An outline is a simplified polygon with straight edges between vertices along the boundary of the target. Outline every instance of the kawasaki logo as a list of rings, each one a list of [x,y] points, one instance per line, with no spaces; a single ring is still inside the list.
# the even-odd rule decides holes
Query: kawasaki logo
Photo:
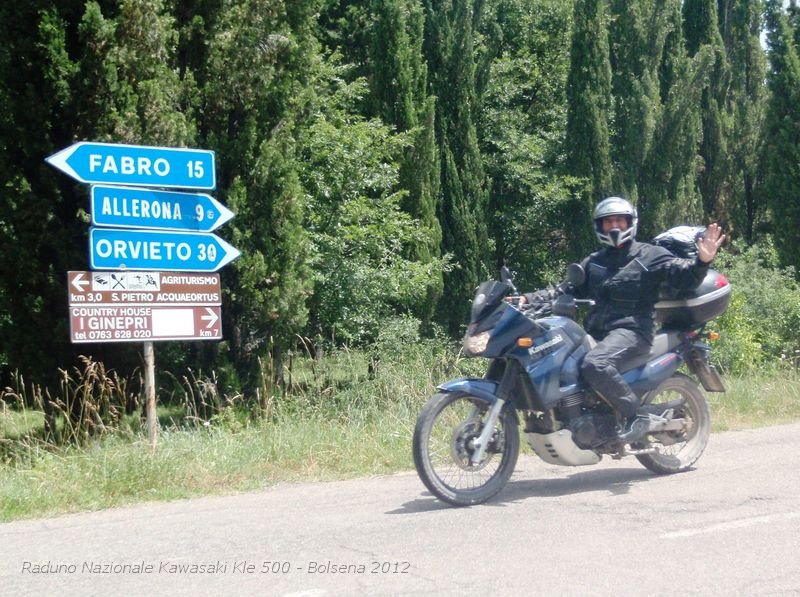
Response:
[[[536,354],[541,351],[545,350],[562,342],[564,338],[559,334],[550,340],[540,345],[533,347],[528,350],[529,354],[532,356]]]

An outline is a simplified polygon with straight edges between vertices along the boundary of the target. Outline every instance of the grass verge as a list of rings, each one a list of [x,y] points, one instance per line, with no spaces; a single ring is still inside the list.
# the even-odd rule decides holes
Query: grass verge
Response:
[[[439,368],[416,369],[425,372],[413,378],[387,366],[381,378],[361,381],[338,391],[322,389],[330,398],[320,403],[315,392],[296,397],[289,406],[275,410],[270,420],[240,417],[232,409],[196,428],[188,429],[174,425],[162,429],[156,450],[152,452],[142,432],[110,434],[83,446],[55,447],[43,442],[24,439],[24,433],[38,425],[42,416],[35,412],[20,413],[9,410],[0,413],[0,441],[11,455],[0,466],[0,521],[108,508],[142,501],[167,500],[262,489],[281,482],[328,480],[392,473],[413,468],[410,445],[416,417],[425,399],[434,391],[434,379],[445,379],[459,373],[457,362]],[[715,432],[800,421],[800,376],[796,372],[725,379],[728,390],[725,394],[708,394]]]
[[[210,494],[221,494],[263,488],[279,482],[338,479],[397,471],[410,466],[408,443],[411,431],[405,422],[388,416],[384,421],[371,421],[356,425],[335,421],[313,420],[253,424],[240,431],[217,429],[187,431],[174,429],[161,432],[156,450],[151,451],[145,437],[132,440],[113,436],[85,448],[71,447],[56,451],[33,446],[13,464],[0,468],[0,521],[106,508],[141,501],[178,499]]]

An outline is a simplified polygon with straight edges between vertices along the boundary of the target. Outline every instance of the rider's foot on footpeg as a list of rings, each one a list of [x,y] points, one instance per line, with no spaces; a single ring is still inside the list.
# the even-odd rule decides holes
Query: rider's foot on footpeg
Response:
[[[635,415],[628,419],[624,429],[618,433],[618,438],[625,443],[633,443],[644,438],[651,429],[653,424],[664,420],[665,416],[668,419],[672,418],[675,409],[680,408],[685,403],[685,399],[679,399],[667,403],[651,404],[643,404],[638,407]]]
[[[625,443],[632,443],[641,439],[647,434],[650,429],[650,416],[647,414],[637,415],[629,419],[622,432],[618,434],[618,438]]]

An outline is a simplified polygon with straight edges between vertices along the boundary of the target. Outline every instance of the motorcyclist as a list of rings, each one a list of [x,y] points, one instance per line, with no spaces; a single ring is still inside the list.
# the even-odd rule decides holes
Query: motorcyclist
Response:
[[[599,343],[585,355],[581,368],[583,379],[620,414],[621,422],[617,436],[626,443],[638,442],[650,429],[650,416],[652,409],[640,405],[638,399],[619,372],[621,364],[650,351],[654,336],[655,304],[658,300],[660,287],[664,282],[676,288],[691,289],[700,284],[725,237],[717,223],[709,224],[704,236],[697,240],[698,255],[695,259],[680,259],[664,248],[635,240],[638,224],[637,210],[630,202],[620,197],[609,197],[596,204],[593,215],[595,233],[603,248],[585,258],[582,263],[587,275],[583,285],[573,290],[577,298],[591,298],[596,302],[585,320],[585,328]],[[556,291],[552,289],[524,295],[520,300],[522,304],[555,298]]]

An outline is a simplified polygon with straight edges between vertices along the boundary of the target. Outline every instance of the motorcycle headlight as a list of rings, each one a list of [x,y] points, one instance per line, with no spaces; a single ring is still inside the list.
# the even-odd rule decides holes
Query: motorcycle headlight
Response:
[[[484,352],[488,344],[491,334],[489,330],[484,332],[480,333],[473,336],[469,336],[464,339],[464,347],[467,352],[473,355],[479,355]]]

